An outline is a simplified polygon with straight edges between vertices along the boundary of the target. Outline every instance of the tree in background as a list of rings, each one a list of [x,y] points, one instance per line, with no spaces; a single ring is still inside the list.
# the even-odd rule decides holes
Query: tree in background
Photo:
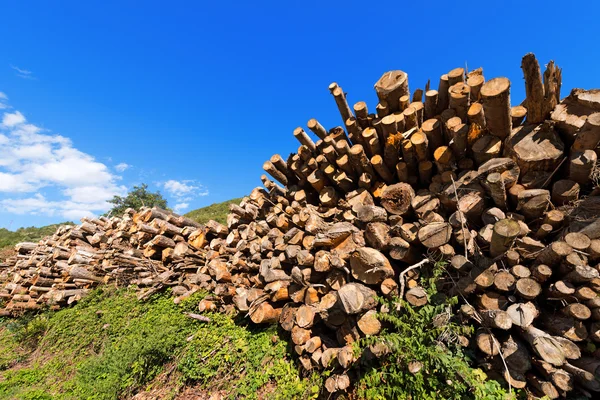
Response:
[[[110,200],[107,201],[114,205],[105,215],[122,215],[127,208],[132,208],[138,211],[142,206],[150,207],[154,207],[154,206],[165,209],[167,208],[167,202],[159,191],[153,192],[148,191],[148,184],[142,184],[138,186],[134,186],[125,197],[115,196]]]

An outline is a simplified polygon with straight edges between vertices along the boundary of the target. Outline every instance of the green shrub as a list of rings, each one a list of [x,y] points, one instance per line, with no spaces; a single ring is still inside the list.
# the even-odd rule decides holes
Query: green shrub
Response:
[[[378,399],[429,400],[434,399],[478,399],[493,400],[507,399],[508,395],[498,382],[486,379],[486,375],[480,370],[471,367],[472,362],[456,342],[458,335],[470,334],[471,328],[460,325],[453,321],[453,309],[457,302],[456,298],[447,299],[436,293],[435,285],[442,272],[442,265],[438,264],[431,270],[423,269],[423,274],[427,277],[423,282],[428,292],[430,303],[420,308],[414,308],[402,301],[402,307],[400,311],[395,310],[399,300],[381,302],[391,311],[377,314],[386,327],[380,336],[361,339],[357,346],[362,349],[375,344],[384,344],[389,350],[389,354],[371,364],[363,374],[356,388],[359,398]],[[408,368],[410,362],[421,367],[418,372],[411,373]]]

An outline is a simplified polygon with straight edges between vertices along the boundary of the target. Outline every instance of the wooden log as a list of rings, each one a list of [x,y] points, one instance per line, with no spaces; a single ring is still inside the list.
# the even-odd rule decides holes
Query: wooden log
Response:
[[[432,153],[439,147],[445,144],[442,131],[442,126],[438,119],[431,119],[427,119],[427,120],[423,122],[422,129],[423,133],[426,135],[429,149]]]
[[[507,314],[511,319],[513,324],[519,327],[524,329],[530,326],[533,322],[539,315],[539,311],[535,305],[530,302],[525,303],[515,303],[509,306],[507,310]]]
[[[415,195],[413,188],[408,183],[399,183],[385,187],[381,197],[381,205],[385,208],[388,213],[396,215],[402,215],[406,213],[410,210],[411,201]]]
[[[527,118],[529,123],[534,124],[538,124],[547,119],[546,111],[544,105],[544,87],[542,82],[542,78],[539,65],[533,53],[529,53],[523,57],[521,67],[523,71],[525,78],[526,98],[525,103],[528,113]]]
[[[594,150],[586,150],[582,152],[573,151],[569,157],[569,179],[578,183],[581,185],[585,185],[589,183],[595,165],[597,161],[597,156]]]
[[[515,106],[511,108],[511,114],[512,126],[513,128],[522,124],[527,114],[527,109],[520,105],[519,106]]]
[[[365,240],[367,244],[377,250],[386,250],[389,242],[391,238],[390,235],[390,228],[387,224],[380,222],[372,222],[367,224],[364,234]]]
[[[374,310],[370,310],[363,314],[357,321],[357,325],[359,329],[364,335],[368,336],[377,335],[381,331],[382,327],[381,323],[377,317],[377,312]]]
[[[435,222],[425,225],[419,229],[418,234],[418,238],[421,243],[426,247],[431,248],[437,248],[445,244],[450,240],[452,232],[452,228],[449,223],[441,222]]]
[[[375,249],[367,247],[361,247],[352,253],[350,260],[351,271],[354,278],[366,284],[371,285],[379,284],[385,279],[394,275],[394,272],[387,258],[380,252]]]
[[[418,161],[427,161],[429,158],[429,154],[428,143],[426,135],[422,132],[419,131],[412,134],[410,140],[412,144]]]
[[[460,67],[458,67],[448,72],[447,77],[448,83],[450,87],[451,87],[456,84],[462,82],[464,82],[465,78],[465,76],[464,78],[465,72],[464,68]]]
[[[510,81],[506,78],[495,78],[483,84],[480,94],[482,99],[483,104],[487,130],[493,135],[503,139],[509,136],[511,132],[512,126],[510,115]]]
[[[496,273],[494,280],[494,287],[498,290],[502,292],[506,292],[511,291],[514,287],[516,280],[514,276],[510,272],[502,270]]]
[[[518,196],[518,205],[517,210],[520,210],[527,220],[531,220],[543,217],[545,213],[550,205],[550,191],[543,189],[530,189],[521,191]]]
[[[497,329],[505,330],[509,330],[512,326],[513,322],[510,316],[506,311],[498,310],[484,310],[480,312],[483,321],[483,325],[486,326]]]
[[[384,73],[381,77],[375,84],[375,89],[380,102],[386,102],[390,113],[393,113],[397,111],[401,111],[399,101],[400,97],[409,95],[408,76],[405,72],[399,70],[395,70]]]
[[[377,303],[375,291],[359,283],[349,283],[342,286],[338,291],[338,296],[343,309],[346,314],[356,314],[376,308]]]
[[[405,295],[405,298],[408,303],[414,307],[419,307],[424,305],[428,303],[428,299],[427,292],[423,288],[419,286],[415,286],[407,291]]]
[[[478,101],[480,97],[480,92],[485,80],[484,76],[481,74],[472,74],[467,77],[466,83],[469,87],[471,91],[470,97],[472,101]]]
[[[498,341],[492,334],[487,332],[483,330],[477,332],[475,340],[478,349],[488,356],[494,356],[498,355],[500,350]]]
[[[371,163],[373,167],[379,176],[385,183],[390,184],[395,181],[393,173],[388,168],[383,159],[381,155],[377,154],[371,158]]]
[[[328,134],[326,130],[317,120],[313,118],[308,121],[307,126],[316,136],[323,140],[328,136]]]
[[[293,343],[297,345],[303,345],[308,342],[311,338],[311,331],[307,329],[302,328],[296,325],[292,328],[291,333],[291,338]],[[264,304],[269,304],[267,303],[261,303]]]
[[[596,392],[600,392],[600,380],[597,379],[598,373],[598,369],[597,366],[593,373],[588,371],[587,369],[576,366],[577,363],[581,366],[589,368],[598,361],[594,359],[585,358],[582,360],[573,361],[573,364],[569,363],[565,363],[563,369],[574,376],[576,382],[584,388]]]
[[[562,161],[564,149],[564,145],[553,126],[547,123],[539,125],[527,125],[516,127],[512,134],[505,142],[505,154],[511,156],[517,163],[523,175],[530,171],[543,171],[552,172]]]
[[[497,257],[505,253],[512,245],[514,241],[519,234],[521,230],[518,222],[510,219],[505,219],[495,223],[494,226],[490,246],[490,255],[493,257]]]
[[[576,136],[571,149],[577,151],[594,150],[600,143],[600,113],[596,112],[588,116],[580,130]]]
[[[328,378],[325,382],[325,388],[329,393],[333,393],[341,391],[346,391],[350,384],[350,380],[347,374],[334,374]]]
[[[449,87],[449,108],[454,110],[456,112],[456,116],[460,118],[462,122],[467,122],[467,113],[469,108],[469,104],[470,88],[466,83],[462,82],[458,82]]]
[[[424,120],[428,120],[438,114],[437,113],[438,91],[436,90],[429,90],[425,93],[424,114]]]
[[[540,356],[544,361],[556,366],[564,366],[568,359],[576,359],[582,356],[579,349],[574,343],[567,339],[550,335],[543,331],[531,325],[523,330],[523,336],[532,347],[538,356]]]
[[[368,127],[369,123],[368,119],[369,114],[368,110],[367,105],[364,101],[360,101],[360,102],[355,103],[353,107],[354,111],[355,116],[356,114],[356,119],[361,128],[364,129]]]
[[[350,108],[347,102],[345,94],[340,86],[336,83],[329,84],[329,89],[334,98],[339,111],[342,118],[342,122],[345,124],[347,120],[353,116]]]
[[[570,246],[574,249],[579,251],[586,252],[590,246],[592,241],[585,235],[581,233],[577,232],[571,232],[564,236],[564,241]]]
[[[590,310],[586,305],[579,303],[572,303],[562,308],[562,312],[566,315],[574,318],[580,320],[586,320],[590,318],[592,314]]]
[[[499,156],[502,148],[502,141],[498,137],[490,135],[485,135],[475,141],[471,149],[473,153],[473,157],[477,165],[480,165],[490,160]]]
[[[552,187],[552,203],[556,206],[561,206],[574,201],[579,198],[580,187],[578,183],[574,181],[566,179],[555,181]]]
[[[584,265],[576,265],[573,270],[563,277],[563,280],[576,284],[589,282],[600,277],[600,272],[592,267]]]
[[[529,278],[522,278],[517,281],[515,286],[516,292],[519,296],[525,299],[530,300],[535,299],[541,292],[541,286],[536,280]]]
[[[357,216],[360,221],[368,223],[369,222],[383,222],[387,221],[388,216],[386,211],[384,208],[373,205],[363,205],[358,208]]]
[[[482,131],[486,126],[483,105],[478,102],[473,102],[469,107],[467,114],[467,119],[470,124],[474,124],[478,126]]]
[[[551,399],[558,399],[560,396],[560,394],[555,386],[549,381],[544,380],[532,373],[527,373],[527,381],[534,391],[538,393],[546,398]]]

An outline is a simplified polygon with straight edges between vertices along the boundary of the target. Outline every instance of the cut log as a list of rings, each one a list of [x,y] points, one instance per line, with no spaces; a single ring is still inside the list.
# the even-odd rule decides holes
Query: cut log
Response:
[[[510,113],[510,81],[506,78],[495,78],[483,84],[480,94],[482,99],[483,104],[487,130],[493,135],[503,139],[509,136],[511,132],[512,124]]]
[[[272,307],[269,303],[265,302],[259,304],[255,309],[250,312],[250,317],[252,321],[257,324],[270,324],[274,323],[278,321],[282,310],[281,308],[276,309]]]
[[[387,258],[380,252],[375,249],[366,247],[362,247],[357,249],[351,256],[350,261],[352,276],[356,279],[366,284],[371,285],[379,284],[385,279],[394,275],[394,272]]]
[[[535,299],[541,292],[541,287],[539,283],[533,279],[529,278],[522,278],[517,281],[515,286],[516,290],[516,293],[523,298],[529,300]]]
[[[564,146],[554,128],[548,124],[540,125],[527,125],[516,127],[506,142],[505,154],[514,158],[521,170],[521,174],[525,174],[531,171],[543,171],[552,172],[559,164],[563,158]]]
[[[358,327],[363,334],[368,336],[371,335],[376,335],[380,332],[382,327],[381,323],[377,317],[377,314],[375,310],[370,310],[361,316],[357,321]]]
[[[380,102],[386,102],[390,113],[393,113],[397,111],[401,111],[399,101],[400,97],[409,95],[408,76],[405,72],[399,70],[395,70],[384,73],[375,85],[375,89]]]
[[[411,202],[415,195],[414,189],[408,183],[399,183],[385,187],[381,197],[381,204],[387,211],[389,213],[397,215],[402,215],[408,212],[410,209]]]
[[[426,225],[419,229],[418,234],[418,238],[421,243],[425,246],[429,248],[437,248],[445,244],[450,240],[452,232],[452,228],[450,224],[443,222],[434,222]]]
[[[530,302],[526,303],[515,303],[508,307],[507,312],[512,321],[514,325],[524,329],[528,327],[533,323],[534,319],[538,317],[539,312],[536,306],[533,303]]]
[[[508,251],[519,234],[521,229],[517,221],[510,219],[505,219],[495,223],[494,226],[490,246],[490,255],[493,257],[498,257]]]
[[[376,294],[373,290],[359,283],[349,283],[342,286],[338,291],[338,296],[344,310],[348,314],[356,314],[373,309],[377,306]]]

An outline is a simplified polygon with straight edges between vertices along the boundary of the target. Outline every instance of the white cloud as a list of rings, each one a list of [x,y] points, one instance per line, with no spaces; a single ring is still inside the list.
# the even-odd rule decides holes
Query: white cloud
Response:
[[[184,180],[180,181],[171,179],[158,185],[162,186],[168,194],[175,199],[176,205],[173,207],[174,211],[178,213],[188,208],[190,203],[193,199],[199,197],[206,196],[210,193],[204,186],[191,180]]]
[[[119,172],[123,172],[129,168],[131,166],[125,163],[120,163],[115,166],[115,170],[117,170]]]
[[[178,203],[174,206],[174,210],[176,213],[180,213],[180,212],[185,210],[189,207],[189,203]]]
[[[11,68],[18,72],[20,74],[27,75],[31,75],[32,73],[31,71],[19,68],[19,67],[11,65]]]
[[[16,76],[17,76],[24,79],[35,79],[35,77],[33,75],[32,71],[20,68],[17,66],[11,65],[11,68],[16,71]]]
[[[27,192],[33,191],[37,188],[34,184],[29,183],[20,175],[0,172],[0,192]]]
[[[115,195],[124,195],[127,191],[125,186],[117,184],[121,177],[113,174],[106,165],[97,161],[90,155],[76,149],[70,139],[50,133],[26,121],[25,115],[18,111],[11,113],[4,112],[0,129],[0,209],[11,213],[22,214],[57,216],[71,220],[103,212],[109,209],[110,205],[107,201]],[[0,100],[7,97],[0,91]]]
[[[22,113],[21,114],[18,110],[14,113],[4,113],[2,124],[6,127],[13,127],[20,124],[24,123],[26,120]]]
[[[199,187],[188,184],[191,181],[183,181],[169,180],[164,182],[163,186],[167,192],[175,196],[183,196],[191,193],[195,191]]]
[[[0,92],[0,100],[8,100],[8,97],[4,92]]]

